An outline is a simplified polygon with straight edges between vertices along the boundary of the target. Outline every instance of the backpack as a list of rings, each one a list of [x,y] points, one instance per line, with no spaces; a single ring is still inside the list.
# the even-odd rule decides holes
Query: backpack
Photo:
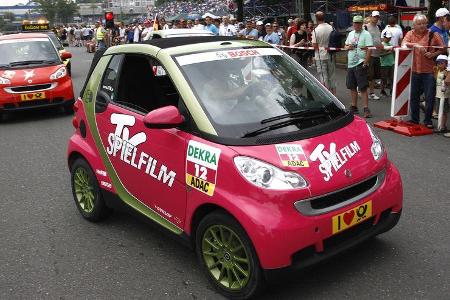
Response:
[[[331,33],[330,32],[328,47],[331,48],[340,48],[341,46],[341,38],[339,33],[333,26],[333,29]],[[330,54],[333,54],[337,52],[337,50],[328,50],[329,55]]]

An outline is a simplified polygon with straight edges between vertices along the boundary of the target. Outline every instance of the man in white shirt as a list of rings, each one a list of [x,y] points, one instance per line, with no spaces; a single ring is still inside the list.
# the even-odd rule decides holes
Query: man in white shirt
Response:
[[[202,24],[201,24],[199,19],[197,17],[194,21],[194,27],[192,28],[196,29],[203,30],[205,29],[205,26]]]
[[[315,54],[314,58],[316,62],[317,71],[319,81],[326,87],[334,94],[336,94],[335,64],[335,54],[329,54],[327,50],[322,49],[328,47],[330,36],[333,30],[332,26],[324,22],[324,18],[325,16],[323,12],[319,11],[315,14],[318,26],[313,30],[312,35],[312,44],[315,49]]]
[[[235,26],[231,25],[229,22],[229,17],[227,16],[223,16],[222,21],[223,19],[223,22],[220,27],[219,30],[219,35],[222,36],[234,36],[237,34]]]
[[[397,20],[394,16],[390,16],[388,20],[388,24],[385,28],[381,33],[382,37],[386,31],[390,32],[392,36],[391,41],[392,46],[398,47],[397,46],[401,45],[401,44],[403,37],[403,33],[401,29],[396,24]]]
[[[138,43],[140,40],[140,35],[141,29],[139,24],[137,23],[136,23],[133,29],[134,33],[133,38],[133,43]]]
[[[146,41],[150,40],[151,37],[153,32],[153,27],[151,26],[151,22],[148,20],[147,19],[144,23],[144,29],[142,31],[141,35],[141,39],[142,41]]]

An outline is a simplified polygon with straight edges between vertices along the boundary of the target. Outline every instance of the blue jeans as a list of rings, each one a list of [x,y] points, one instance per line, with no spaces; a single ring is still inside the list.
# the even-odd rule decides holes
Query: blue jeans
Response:
[[[411,115],[411,121],[418,123],[420,122],[420,108],[419,106],[420,96],[423,92],[425,96],[425,104],[426,102],[424,124],[432,124],[432,120],[431,120],[436,90],[435,83],[435,79],[432,73],[414,73],[413,71],[411,82],[411,99],[410,103]]]
[[[98,50],[101,50],[106,48],[106,46],[105,42],[101,41],[97,41],[98,45]]]

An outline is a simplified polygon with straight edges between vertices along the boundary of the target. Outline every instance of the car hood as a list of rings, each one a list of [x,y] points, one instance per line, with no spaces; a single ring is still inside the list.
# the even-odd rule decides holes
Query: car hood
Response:
[[[0,77],[6,78],[10,80],[12,86],[18,86],[31,85],[45,83],[50,83],[50,75],[57,71],[61,67],[65,65],[59,64],[55,65],[41,67],[27,68],[16,69],[4,70],[0,70]]]
[[[311,196],[321,195],[362,181],[380,172],[386,164],[388,156],[384,155],[379,161],[375,160],[371,152],[372,138],[365,121],[355,117],[354,121],[342,128],[330,133],[298,141],[268,145],[256,146],[230,146],[239,155],[252,157],[267,162],[284,170],[296,172],[303,176],[309,184]]]

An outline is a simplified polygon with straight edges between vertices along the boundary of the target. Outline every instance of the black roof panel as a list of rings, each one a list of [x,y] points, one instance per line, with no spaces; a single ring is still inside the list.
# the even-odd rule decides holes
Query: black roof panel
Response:
[[[236,37],[218,36],[201,36],[199,37],[185,37],[163,38],[158,38],[143,42],[143,44],[147,44],[155,46],[163,49],[193,44],[205,43],[209,42],[232,41],[236,41],[243,40]]]

